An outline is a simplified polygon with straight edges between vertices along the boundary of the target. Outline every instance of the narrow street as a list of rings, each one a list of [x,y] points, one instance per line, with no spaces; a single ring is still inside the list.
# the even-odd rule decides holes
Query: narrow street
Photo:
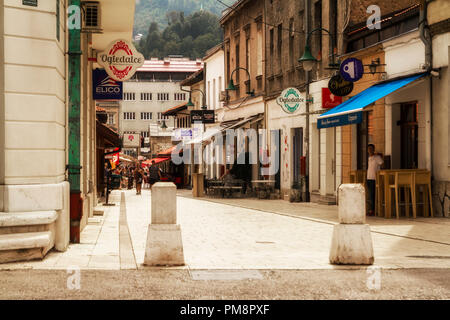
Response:
[[[260,299],[268,298],[279,299],[310,299],[357,298],[378,299],[391,297],[418,298],[450,298],[450,269],[449,242],[450,224],[442,219],[426,219],[390,221],[380,218],[369,218],[374,246],[375,264],[371,268],[356,266],[332,266],[328,262],[332,230],[337,218],[337,207],[312,204],[298,204],[275,200],[259,201],[251,199],[193,199],[189,190],[179,190],[177,198],[178,220],[181,227],[186,267],[155,268],[143,266],[147,232],[151,211],[151,195],[149,190],[143,190],[142,195],[136,195],[134,190],[115,190],[110,199],[114,206],[103,206],[104,215],[93,218],[81,235],[81,244],[71,244],[65,253],[51,251],[43,261],[6,264],[0,265],[0,283],[11,290],[1,290],[3,298],[25,297],[32,298],[59,298],[77,297],[102,298],[197,299],[201,298]],[[66,269],[75,267],[81,270],[81,291],[77,293],[63,288],[68,275]],[[367,278],[378,268],[380,272],[380,290],[369,290],[366,285]]]

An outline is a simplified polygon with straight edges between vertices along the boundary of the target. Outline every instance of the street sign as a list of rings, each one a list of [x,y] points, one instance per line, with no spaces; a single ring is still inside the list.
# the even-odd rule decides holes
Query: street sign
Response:
[[[322,107],[323,109],[327,109],[335,107],[342,103],[342,97],[334,95],[328,88],[322,88]]]
[[[328,87],[331,92],[332,93],[337,96],[345,96],[349,94],[353,91],[353,86],[354,88],[353,82],[346,81],[340,74],[333,76],[330,80],[328,84]]]
[[[118,81],[125,81],[130,79],[135,74],[136,70],[144,64],[145,60],[144,56],[138,52],[133,44],[123,39],[119,39],[110,43],[106,50],[98,54],[97,61],[100,65],[104,67],[107,73],[114,79]]]
[[[294,88],[286,88],[276,100],[277,104],[281,106],[282,110],[290,114],[295,113],[300,107],[305,105],[306,100],[304,96],[302,95],[298,89]]]
[[[215,123],[215,117],[214,110],[191,110],[190,117],[191,115],[191,123],[193,123],[200,122],[204,124],[208,124]]]
[[[92,71],[93,83],[93,100],[122,100],[123,84],[121,81],[117,81],[112,78],[107,74],[105,70],[100,69],[96,69]]]
[[[363,64],[359,59],[353,58],[349,58],[345,60],[344,61],[340,67],[340,73],[345,80],[351,82],[355,82],[362,78],[362,77],[364,73],[364,68]]]

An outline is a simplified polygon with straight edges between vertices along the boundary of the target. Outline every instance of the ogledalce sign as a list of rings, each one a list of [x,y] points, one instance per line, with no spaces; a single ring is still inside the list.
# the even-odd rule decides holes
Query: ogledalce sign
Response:
[[[133,44],[123,39],[119,39],[112,42],[106,49],[106,50],[98,54],[97,61],[114,80],[121,81],[125,81],[130,79],[135,74],[136,70],[144,64],[145,60],[144,56],[136,50]]]
[[[296,112],[299,108],[299,107],[304,105],[305,103],[305,97],[301,94],[299,90],[295,88],[286,88],[276,100],[277,104],[280,105],[283,110],[284,111],[291,114]]]

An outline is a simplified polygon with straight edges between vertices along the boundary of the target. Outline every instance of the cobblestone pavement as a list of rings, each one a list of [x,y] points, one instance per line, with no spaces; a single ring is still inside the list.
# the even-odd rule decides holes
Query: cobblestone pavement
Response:
[[[357,267],[329,265],[328,258],[333,228],[337,221],[337,207],[307,203],[291,203],[281,200],[229,199],[193,199],[188,191],[180,190],[177,198],[178,222],[181,226],[186,266],[189,270],[215,269],[349,269]],[[136,195],[134,190],[116,190],[111,195],[110,200],[117,205],[103,208],[104,214],[99,223],[88,224],[82,233],[80,244],[72,244],[65,253],[51,251],[43,261],[38,261],[0,265],[0,269],[64,269],[70,266],[77,266],[83,269],[152,269],[142,265],[144,257],[147,232],[151,211],[150,204],[151,196],[149,190],[143,190],[142,195]],[[367,222],[371,227],[375,258],[375,265],[384,268],[450,268],[450,219],[439,218],[399,219],[369,218]],[[130,237],[132,245],[125,245],[118,239],[125,239],[129,241]],[[122,205],[122,217],[120,201],[122,191],[125,196],[125,201]],[[128,230],[123,226],[126,221]]]

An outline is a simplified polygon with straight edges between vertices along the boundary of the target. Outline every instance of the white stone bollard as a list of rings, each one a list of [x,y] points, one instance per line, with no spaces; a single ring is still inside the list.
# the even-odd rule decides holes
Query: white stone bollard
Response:
[[[332,241],[329,259],[331,264],[344,264],[367,265],[373,264],[374,260],[372,241],[369,224],[365,224],[366,201],[365,203],[365,188],[360,184],[342,184],[339,188],[339,224],[334,226]]]
[[[148,227],[147,239],[144,262],[144,265],[155,266],[159,266],[163,265],[170,266],[180,266],[185,264],[180,226],[177,223],[176,192],[176,188],[175,184],[168,182],[158,182],[152,186],[151,195],[152,196],[151,203],[151,223]]]

